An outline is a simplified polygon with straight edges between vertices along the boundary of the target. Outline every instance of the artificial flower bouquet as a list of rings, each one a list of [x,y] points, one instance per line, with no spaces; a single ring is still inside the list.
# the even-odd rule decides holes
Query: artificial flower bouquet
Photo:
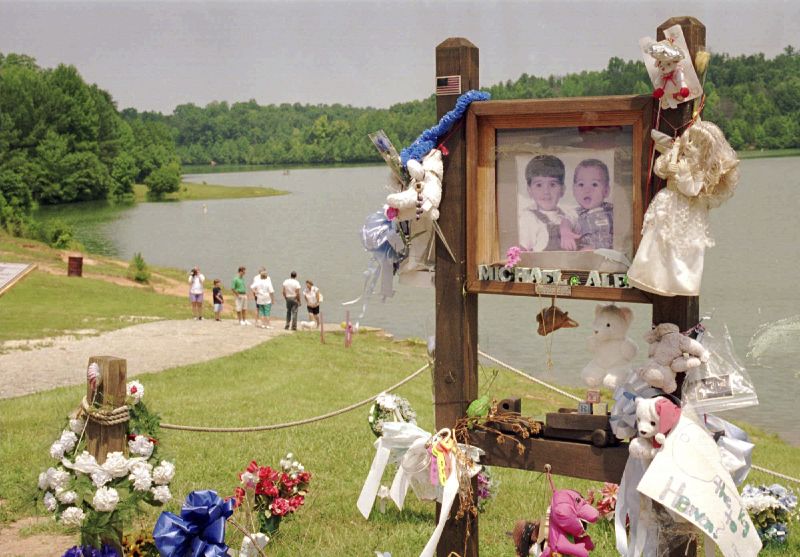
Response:
[[[381,437],[383,433],[383,424],[386,422],[403,422],[416,424],[416,413],[411,406],[408,400],[398,395],[387,393],[380,393],[370,408],[368,416],[368,422],[372,431],[377,437]]]
[[[587,500],[591,505],[595,506],[599,513],[599,517],[609,521],[613,521],[615,517],[615,512],[619,485],[613,483],[605,482],[602,488],[598,490],[593,488],[589,490]]]
[[[101,465],[86,449],[85,431],[87,422],[95,409],[94,404],[68,420],[67,426],[50,448],[50,456],[58,463],[39,475],[38,486],[43,493],[43,504],[62,524],[80,528],[81,544],[67,551],[67,556],[96,555],[104,557],[122,553],[119,544],[124,516],[138,511],[141,503],[160,506],[172,499],[169,487],[175,473],[175,467],[171,462],[158,458],[158,416],[151,414],[141,402],[145,389],[137,380],[127,384],[128,396],[126,401],[130,417],[127,430],[129,457],[119,451],[109,452]]]
[[[792,491],[778,484],[774,484],[768,487],[746,485],[742,492],[742,503],[749,513],[763,543],[775,542],[780,543],[786,543],[790,524],[798,519],[797,502],[797,497]]]
[[[280,470],[275,470],[268,466],[260,466],[255,460],[251,461],[245,470],[239,474],[241,485],[235,489],[233,497],[236,511],[245,517],[238,521],[253,534],[249,537],[245,537],[240,555],[259,555],[253,545],[262,548],[277,531],[281,520],[286,516],[293,513],[303,505],[312,475],[294,457],[292,453],[288,453],[280,462]]]

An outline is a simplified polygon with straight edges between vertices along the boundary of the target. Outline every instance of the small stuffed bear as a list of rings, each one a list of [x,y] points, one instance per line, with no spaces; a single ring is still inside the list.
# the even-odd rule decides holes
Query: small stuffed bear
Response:
[[[653,97],[660,100],[662,108],[675,108],[679,103],[684,101],[691,94],[685,79],[682,65],[684,57],[684,52],[669,39],[652,43],[647,47],[646,52],[655,59],[655,65],[659,72],[658,80],[655,84],[656,87],[653,92]]]
[[[420,163],[413,159],[408,161],[407,169],[411,178],[407,188],[401,192],[388,195],[386,201],[389,207],[398,210],[397,218],[402,221],[406,220],[419,219],[424,215],[429,215],[432,220],[438,220],[439,213],[438,208],[442,195],[443,164],[441,150],[433,149]]]
[[[595,318],[593,324],[593,334],[588,340],[588,347],[593,356],[592,360],[586,365],[581,374],[584,381],[588,386],[593,388],[603,385],[610,388],[614,388],[620,385],[625,381],[631,370],[630,362],[635,357],[638,350],[636,344],[626,335],[633,318],[633,312],[628,308],[623,308],[612,305],[598,305],[595,310]]]
[[[652,459],[664,443],[666,436],[677,424],[682,410],[667,398],[659,396],[652,398],[638,398],[636,402],[637,437],[631,440],[629,450],[631,457],[645,459]]]
[[[676,374],[687,371],[708,361],[709,353],[699,342],[681,333],[677,325],[669,323],[662,323],[646,334],[645,339],[649,344],[649,359],[644,366],[637,369],[636,373],[650,385],[661,389],[666,393],[672,393],[677,389]]]

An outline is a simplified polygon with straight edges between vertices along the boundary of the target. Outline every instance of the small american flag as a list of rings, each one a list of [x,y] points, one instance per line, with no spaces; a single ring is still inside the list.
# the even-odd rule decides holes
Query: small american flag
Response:
[[[452,76],[442,76],[436,78],[436,95],[459,95],[461,92],[461,75],[454,75]]]

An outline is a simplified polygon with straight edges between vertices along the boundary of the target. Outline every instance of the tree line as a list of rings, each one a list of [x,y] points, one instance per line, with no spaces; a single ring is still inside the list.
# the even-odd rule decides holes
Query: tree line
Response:
[[[31,224],[27,217],[33,204],[55,204],[99,199],[132,197],[134,183],[148,183],[154,196],[178,188],[180,181],[180,161],[176,152],[173,130],[163,118],[152,118],[129,111],[119,112],[111,95],[97,86],[84,81],[74,66],[60,65],[52,69],[41,69],[33,58],[24,55],[0,53],[0,226],[20,234]]]
[[[131,196],[133,183],[146,183],[155,198],[179,187],[180,164],[248,164],[271,165],[375,162],[380,160],[366,134],[384,128],[398,149],[411,143],[421,131],[435,124],[435,97],[397,104],[385,109],[344,105],[304,105],[299,103],[262,106],[255,102],[213,102],[203,107],[182,103],[169,115],[126,108],[120,112],[109,92],[85,83],[74,66],[61,65],[50,70],[38,67],[34,59],[24,55],[0,53],[0,225],[13,229],[34,203],[48,204]],[[705,84],[706,96],[705,117],[721,126],[736,149],[800,148],[800,53],[789,47],[770,60],[761,54],[734,57],[723,54],[712,55]],[[495,99],[542,98],[649,93],[652,89],[643,62],[611,58],[603,70],[545,77],[523,74],[519,78],[485,88]]]

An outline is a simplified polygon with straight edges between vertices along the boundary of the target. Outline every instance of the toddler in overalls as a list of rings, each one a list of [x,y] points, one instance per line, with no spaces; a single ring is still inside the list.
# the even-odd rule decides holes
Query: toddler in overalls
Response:
[[[609,195],[610,191],[608,167],[601,161],[596,159],[586,159],[579,163],[574,172],[573,187],[573,194],[578,205],[575,231],[577,235],[577,244],[575,249],[582,250],[592,250],[601,248],[612,249],[613,245],[613,205],[605,200]]]
[[[525,208],[520,217],[519,246],[524,251],[562,251],[560,229],[562,220],[569,220],[565,212],[557,206],[564,194],[564,183],[565,167],[560,159],[551,155],[537,155],[526,165],[525,174],[528,194],[533,201],[531,205]]]

